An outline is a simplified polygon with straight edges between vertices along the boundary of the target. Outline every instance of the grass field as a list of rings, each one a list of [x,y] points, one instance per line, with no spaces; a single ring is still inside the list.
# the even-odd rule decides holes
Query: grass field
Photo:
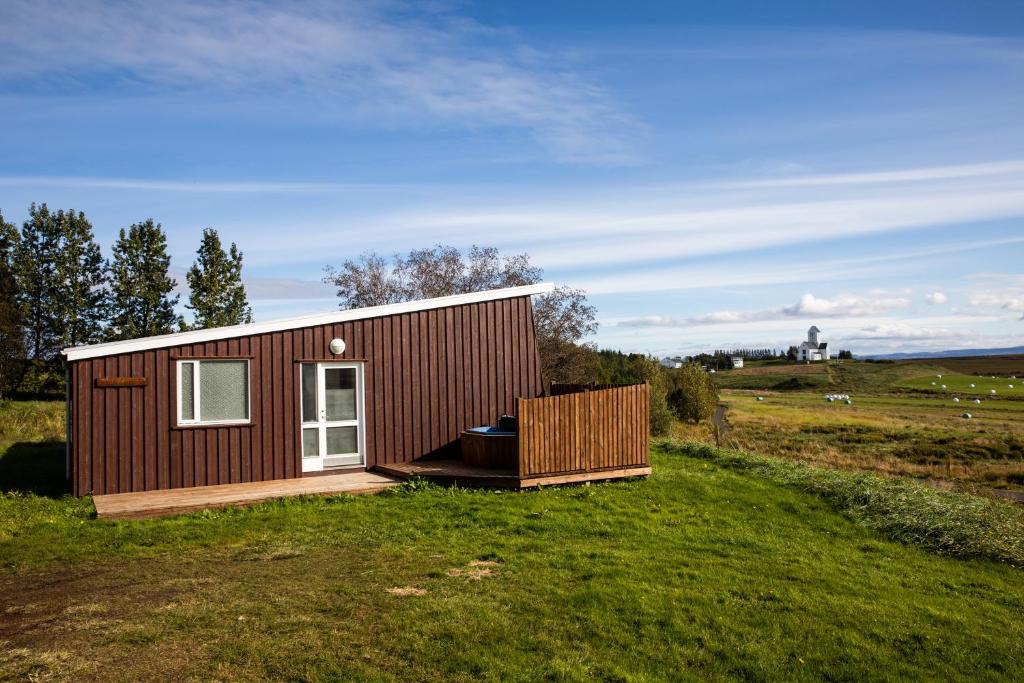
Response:
[[[302,499],[142,522],[104,522],[94,519],[91,501],[63,496],[63,403],[0,402],[0,680],[267,680],[642,680],[730,678],[766,680],[879,679],[1008,680],[1024,677],[1024,506],[914,483],[909,476],[956,483],[958,488],[1024,485],[1024,402],[1001,396],[984,402],[967,421],[949,396],[914,385],[936,369],[921,365],[851,363],[833,366],[773,366],[738,375],[770,382],[821,376],[816,390],[726,390],[732,451],[672,441],[654,445],[650,480],[518,493],[444,489],[416,483],[376,496]],[[824,402],[822,389],[852,393],[853,405]],[[707,427],[679,426],[689,439],[710,439]]]
[[[1024,355],[979,356],[904,361],[909,364],[920,364],[940,367],[952,372],[956,372],[965,374],[1010,376],[1008,375],[1024,376]]]
[[[922,363],[876,363],[848,362],[837,364],[795,365],[745,368],[747,385],[760,378],[760,385],[744,390],[728,388],[736,385],[719,381],[732,428],[724,443],[746,451],[834,466],[923,478],[972,490],[993,488],[1021,489],[1024,481],[1024,387],[1008,377],[998,379],[955,373],[938,366]],[[825,382],[815,389],[800,388],[786,391],[771,389],[787,379],[798,380],[810,372],[816,372]],[[708,427],[681,426],[681,436],[709,441],[712,437]],[[852,404],[824,401],[824,394],[837,392],[852,395]]]
[[[1024,677],[1024,583],[1019,570],[1004,562],[943,556],[964,548],[897,543],[899,528],[927,538],[980,538],[1013,538],[1017,546],[978,552],[1024,558],[1024,521],[1015,509],[970,512],[971,524],[951,525],[948,511],[978,505],[944,492],[860,479],[856,475],[774,464],[734,453],[667,444],[654,448],[651,479],[511,494],[415,485],[377,496],[299,500],[143,522],[101,522],[91,518],[89,501],[9,493],[0,498],[0,679],[139,680],[143,679],[294,680],[645,680],[727,678],[786,680],[928,678],[970,681]],[[923,495],[928,504],[911,503],[929,519],[921,527],[900,506]],[[994,512],[1010,528],[985,532]]]
[[[921,376],[908,378],[896,384],[897,388],[915,389],[937,394],[982,396],[990,396],[993,390],[1000,397],[1024,399],[1024,383],[1013,376],[979,376],[946,372],[939,372]]]
[[[784,365],[755,363],[740,369],[715,372],[715,382],[719,387],[734,389],[773,389],[786,390],[824,388],[830,381],[827,365],[821,364],[800,365],[788,364]]]

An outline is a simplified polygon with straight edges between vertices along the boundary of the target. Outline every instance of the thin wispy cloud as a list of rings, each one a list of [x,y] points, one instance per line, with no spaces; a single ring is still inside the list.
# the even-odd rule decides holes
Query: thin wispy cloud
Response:
[[[910,183],[941,180],[955,180],[977,178],[996,178],[1000,176],[1007,176],[1019,178],[1024,171],[1024,161],[1019,160],[895,170],[840,174],[811,174],[789,177],[741,181],[725,184],[726,187],[741,188],[774,188],[905,183]]]
[[[791,319],[845,318],[872,317],[911,307],[911,300],[904,298],[886,298],[849,294],[843,294],[832,298],[820,297],[807,293],[793,304],[772,309],[754,310],[723,310],[691,317],[681,321],[669,316],[645,317],[620,321],[618,325],[626,327],[677,327],[695,325],[719,325]]]
[[[84,189],[129,190],[200,194],[217,193],[237,194],[290,193],[316,194],[321,193],[399,191],[406,192],[415,191],[419,187],[409,184],[337,183],[311,182],[235,181],[181,181],[148,179],[39,176],[0,176],[0,186],[15,187],[73,188]]]
[[[942,343],[946,343],[950,340],[962,340],[976,336],[966,331],[947,328],[923,327],[912,323],[894,322],[894,323],[870,325],[862,328],[856,332],[844,336],[848,340],[931,340]]]
[[[368,118],[397,116],[453,122],[477,128],[516,127],[525,129],[557,156],[567,161],[630,162],[636,159],[645,126],[615,103],[605,90],[576,69],[564,55],[538,50],[511,33],[429,7],[422,9],[377,3],[311,1],[276,5],[259,2],[202,3],[191,0],[170,0],[160,3],[9,0],[0,7],[0,46],[5,56],[0,65],[0,78],[29,90],[43,88],[45,83],[60,83],[67,93],[95,88],[97,72],[105,74],[104,82],[143,92],[158,87],[182,91],[223,90],[289,98],[299,92],[327,99],[332,107],[361,110]]]
[[[1005,186],[960,184],[954,188],[917,183],[912,187],[887,188],[874,191],[842,192],[840,187],[829,199],[819,194],[800,200],[787,192],[766,196],[762,192],[745,196],[735,192],[692,194],[675,187],[659,193],[646,188],[642,199],[630,197],[630,190],[620,190],[614,203],[591,198],[581,205],[570,199],[557,206],[524,209],[495,202],[485,209],[450,209],[441,213],[425,208],[414,213],[382,217],[396,238],[428,230],[462,242],[483,231],[492,231],[537,245],[531,251],[537,259],[554,267],[576,267],[598,264],[626,264],[750,250],[966,222],[987,221],[1024,216],[1024,163],[1017,174],[1008,175]]]

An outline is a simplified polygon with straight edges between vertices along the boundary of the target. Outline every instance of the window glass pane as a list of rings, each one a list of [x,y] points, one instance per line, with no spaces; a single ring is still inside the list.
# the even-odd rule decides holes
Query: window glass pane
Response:
[[[325,396],[326,420],[331,421],[356,419],[356,372],[354,368],[325,368]]]
[[[204,422],[210,421],[243,420],[248,419],[248,377],[246,361],[202,361],[200,369],[200,419]]]
[[[181,407],[180,414],[183,421],[189,421],[194,419],[194,365],[191,363],[182,363],[180,367],[181,371]]]
[[[303,457],[315,457],[319,456],[319,429],[315,428],[302,429],[302,453]]]
[[[348,426],[344,427],[330,427],[326,429],[326,448],[327,450],[326,455],[335,455],[357,453],[357,428],[353,426]]]
[[[317,403],[316,364],[301,364],[302,422],[313,422],[317,421]]]

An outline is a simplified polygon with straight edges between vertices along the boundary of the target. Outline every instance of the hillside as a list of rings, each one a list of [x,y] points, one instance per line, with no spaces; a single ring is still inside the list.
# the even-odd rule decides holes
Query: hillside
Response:
[[[873,354],[862,357],[866,359],[885,360],[909,360],[913,359],[928,360],[948,359],[961,357],[972,358],[985,358],[995,356],[1013,355],[1024,356],[1024,346],[976,349],[956,349],[928,352],[916,352],[881,354]]]

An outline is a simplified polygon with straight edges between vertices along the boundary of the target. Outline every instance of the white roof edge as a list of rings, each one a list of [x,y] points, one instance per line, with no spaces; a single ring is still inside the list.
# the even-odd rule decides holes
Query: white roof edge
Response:
[[[175,333],[144,338],[65,348],[61,353],[69,361],[127,353],[187,344],[198,343],[251,335],[406,313],[495,300],[548,293],[554,289],[553,282],[491,290],[363,308],[342,310],[263,322]]]

